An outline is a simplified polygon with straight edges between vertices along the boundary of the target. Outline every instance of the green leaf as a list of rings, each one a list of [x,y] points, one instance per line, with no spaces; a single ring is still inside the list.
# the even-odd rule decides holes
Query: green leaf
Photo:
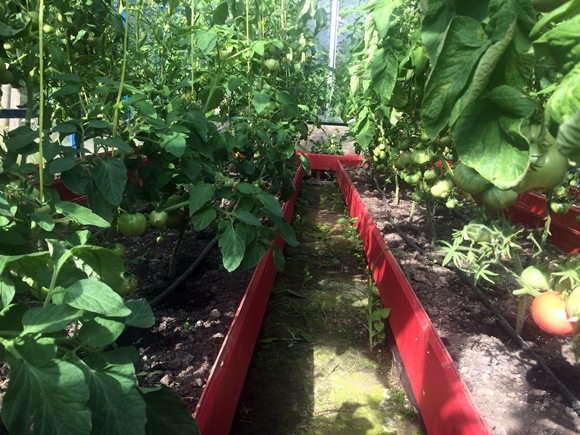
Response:
[[[509,115],[522,118],[531,117],[534,113],[537,107],[537,102],[521,92],[517,89],[507,85],[503,85],[495,88],[491,91],[490,100],[501,110]]]
[[[183,156],[186,147],[186,143],[185,134],[177,132],[172,132],[170,135],[162,134],[159,135],[162,140],[160,144],[161,147],[170,153],[179,158]]]
[[[278,244],[274,244],[272,250],[273,248],[273,253],[274,263],[277,271],[282,272],[285,270],[286,264],[285,258],[282,251],[279,246]],[[294,293],[290,291],[288,291],[292,294],[301,297],[305,297]]]
[[[259,92],[261,93],[255,93],[252,98],[252,104],[258,114],[262,113],[266,108],[270,102],[270,97],[267,93],[263,92]]]
[[[61,213],[65,216],[78,223],[84,225],[92,225],[103,228],[109,228],[111,224],[90,210],[90,209],[75,203],[69,202],[56,202],[55,207],[57,213]]]
[[[111,129],[113,125],[109,122],[98,119],[90,119],[87,124],[87,128],[91,128],[100,130],[107,129]]]
[[[246,211],[241,211],[236,213],[236,216],[240,221],[245,223],[249,225],[258,227],[262,225],[261,221],[254,215]]]
[[[493,183],[500,189],[508,189],[516,185],[523,177],[527,170],[529,159],[529,144],[519,131],[522,119],[503,116],[498,111],[495,105],[488,99],[480,99],[469,106],[458,119],[452,131],[459,158],[464,164],[473,168],[485,178]]]
[[[261,191],[256,195],[256,197],[267,211],[268,211],[270,215],[275,216],[279,218],[284,218],[284,213],[280,205],[276,199],[265,191]]]
[[[232,222],[228,220],[220,222],[220,230],[218,233],[218,245],[222,252],[222,259],[224,267],[228,272],[235,270],[241,263],[245,253],[246,244],[244,235],[234,227]]]
[[[32,277],[41,271],[46,265],[50,256],[49,252],[39,252],[37,253],[27,254],[23,255],[11,256],[0,255],[0,274],[2,274],[6,267],[17,275],[20,276]]]
[[[78,94],[81,90],[80,86],[75,84],[68,84],[63,86],[51,94],[51,98],[56,98],[65,96],[69,95]]]
[[[206,55],[209,55],[216,47],[218,38],[218,34],[213,30],[201,30],[197,32],[197,41],[199,49]]]
[[[252,51],[260,56],[263,56],[265,51],[265,42],[261,40],[260,40],[252,42],[251,48],[253,50]]]
[[[147,419],[146,432],[147,435],[170,434],[175,435],[200,435],[199,429],[188,408],[179,395],[168,387],[162,385],[155,389],[139,389],[140,392],[146,404]]]
[[[259,194],[262,190],[256,186],[246,182],[241,182],[236,185],[236,190],[237,190],[243,194],[248,195],[255,194]]]
[[[131,310],[124,305],[123,299],[108,286],[100,281],[89,279],[85,279],[77,282],[67,289],[64,298],[64,303],[76,308],[111,317],[125,317],[131,314]]]
[[[200,163],[192,159],[181,159],[180,167],[184,174],[188,177],[190,181],[195,181],[201,172],[201,167]]]
[[[86,345],[98,348],[111,344],[118,338],[125,328],[125,323],[113,319],[109,319],[98,316],[96,316],[91,320],[85,322],[84,321],[79,333],[79,338],[82,343]]]
[[[90,391],[89,406],[92,412],[92,434],[113,435],[145,435],[146,405],[139,392],[133,363],[128,359],[124,352],[118,352],[121,348],[96,356],[91,355],[87,359],[87,365],[81,365],[82,369],[85,373]]]
[[[230,94],[234,92],[242,85],[243,81],[241,78],[237,77],[232,77],[228,80],[227,85],[227,90],[228,90]]]
[[[390,27],[391,20],[393,17],[393,11],[401,5],[401,0],[377,0],[375,4],[373,15],[378,33],[380,38],[384,38],[387,34]]]
[[[208,132],[209,132],[208,127],[209,122],[202,111],[198,109],[192,109],[184,114],[184,120],[192,126],[197,132],[203,141],[209,141]]]
[[[448,122],[453,108],[457,100],[464,92],[473,70],[490,43],[482,29],[480,23],[472,18],[456,16],[451,21],[427,82],[421,115],[426,130],[430,137],[436,137]]]
[[[87,274],[88,278],[102,281],[115,290],[124,284],[124,278],[125,268],[123,259],[110,250],[103,247],[90,245],[72,246],[71,251],[75,260],[76,266]]]
[[[91,413],[87,405],[89,397],[89,391],[83,372],[72,364],[62,360],[51,361],[40,367],[35,367],[20,359],[13,359],[9,362],[10,370],[10,379],[2,406],[2,420],[10,433],[22,435],[89,435],[91,431]]]
[[[557,142],[558,150],[560,153],[576,163],[580,163],[580,108],[576,113],[565,122],[560,125],[557,137]]]
[[[21,126],[8,132],[8,139],[5,140],[5,145],[9,150],[18,152],[32,143],[39,137],[38,131],[33,131],[30,127],[26,126]]]
[[[59,331],[79,317],[80,311],[67,305],[50,305],[40,307],[33,307],[25,313],[22,319],[22,323],[24,327],[23,334],[45,333],[50,333]]]
[[[549,126],[552,131],[555,125],[559,125],[566,121],[576,113],[580,108],[580,63],[578,63],[564,78],[552,95],[546,104],[546,116],[550,122]]]
[[[206,183],[201,183],[194,187],[190,192],[189,207],[190,211],[190,216],[202,208],[206,203],[210,201],[215,191],[215,185]]]
[[[26,304],[12,304],[4,307],[0,312],[0,330],[5,331],[9,331],[19,333],[23,330],[22,323],[22,318],[23,316],[29,308]]]
[[[95,145],[101,145],[105,146],[109,148],[115,148],[122,151],[131,151],[134,149],[122,139],[113,137],[110,137],[104,140],[101,138],[95,138],[94,141]]]
[[[191,216],[195,230],[200,231],[206,228],[214,221],[217,216],[216,210],[210,206],[206,206],[208,207],[203,207]]]
[[[391,48],[386,50],[380,47],[379,49],[375,50],[370,64],[371,68],[371,73],[373,84],[373,88],[378,95],[384,105],[389,103],[392,97],[398,72],[398,62],[396,57]]]
[[[49,169],[52,174],[62,173],[63,172],[73,168],[77,165],[77,161],[75,160],[74,156],[70,155],[71,156],[67,156],[53,160],[50,164]]]
[[[0,310],[2,310],[9,305],[12,301],[14,297],[15,293],[15,287],[13,283],[9,277],[5,276],[0,276]]]
[[[31,220],[36,223],[39,227],[48,232],[50,232],[54,229],[55,225],[54,220],[50,214],[43,212],[38,213],[31,213],[30,216]]]
[[[456,122],[457,118],[463,111],[466,107],[477,99],[488,85],[493,73],[512,40],[514,35],[516,23],[514,14],[512,23],[506,28],[501,36],[496,36],[496,42],[487,49],[478,64],[473,77],[466,92],[458,99],[453,108],[450,117],[449,124],[452,125]],[[496,28],[495,35],[500,32],[499,28]]]
[[[155,320],[153,312],[148,302],[144,299],[133,299],[125,302],[125,305],[131,310],[131,314],[124,319],[125,325],[140,328],[150,328],[155,324]]]
[[[157,112],[153,104],[148,101],[138,101],[133,105],[141,114],[154,119],[157,119]]]
[[[127,180],[127,174],[125,164],[119,159],[114,157],[110,157],[106,160],[101,159],[100,157],[93,155],[91,161],[94,165],[90,171],[93,179],[98,189],[109,203],[115,206],[119,205],[123,198],[123,194]]]
[[[278,92],[278,99],[284,109],[287,116],[294,118],[298,117],[300,112],[297,103],[295,99],[290,93],[286,91]]]
[[[572,70],[574,66],[580,63],[580,32],[577,31],[580,27],[580,14],[570,19],[561,23],[551,30],[548,31],[533,43],[536,52],[538,56],[549,56],[553,59],[557,69],[561,72],[565,74]]]

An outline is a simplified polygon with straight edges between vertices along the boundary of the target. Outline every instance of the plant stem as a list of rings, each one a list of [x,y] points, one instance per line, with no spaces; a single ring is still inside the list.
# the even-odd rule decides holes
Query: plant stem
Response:
[[[172,277],[175,275],[176,269],[176,259],[177,253],[182,242],[186,226],[187,225],[183,225],[180,229],[178,238],[176,242],[173,250],[172,253],[169,270],[169,276]]]
[[[412,222],[414,215],[416,205],[416,201],[412,201],[410,214],[409,217],[409,222]]]
[[[40,0],[39,5],[39,72],[40,96],[38,120],[39,140],[39,161],[38,165],[39,175],[39,183],[40,201],[44,203],[44,194],[43,190],[44,180],[44,167],[43,144],[44,114],[44,51],[44,33],[43,29],[44,19],[44,0]],[[32,95],[28,94],[28,98],[31,100]]]
[[[526,294],[519,296],[519,300],[518,311],[516,321],[516,326],[515,330],[518,335],[520,335],[522,330],[525,318],[526,308],[527,310],[527,294]]]
[[[119,3],[119,13],[122,13],[124,9],[126,13],[125,19],[125,23],[123,45],[123,58],[122,63],[121,76],[116,101],[113,118],[112,137],[117,137],[119,113],[120,110],[126,71],[127,59],[128,32],[129,24],[129,13],[130,9],[124,8],[121,0]]]

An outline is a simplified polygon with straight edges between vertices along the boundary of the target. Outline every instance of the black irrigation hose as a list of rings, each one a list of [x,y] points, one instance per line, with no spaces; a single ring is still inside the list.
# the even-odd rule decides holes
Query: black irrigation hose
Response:
[[[155,298],[148,303],[152,307],[158,304],[164,299],[173,291],[198,267],[201,262],[207,255],[218,241],[217,237],[216,235],[209,243],[202,252],[185,272],[169,287]]]
[[[580,417],[580,402],[574,395],[562,382],[546,364],[542,358],[535,352],[511,326],[485,295],[464,272],[460,270],[452,264],[448,264],[446,267],[456,273],[462,280],[467,285],[472,289],[482,304],[491,311],[510,338],[523,350],[532,356],[547,375],[555,384],[557,389],[576,413]],[[440,264],[442,263],[426,251],[414,243],[400,228],[394,221],[388,203],[385,193],[381,188],[376,178],[373,178],[377,188],[381,194],[386,209],[388,221],[407,244],[431,261]]]

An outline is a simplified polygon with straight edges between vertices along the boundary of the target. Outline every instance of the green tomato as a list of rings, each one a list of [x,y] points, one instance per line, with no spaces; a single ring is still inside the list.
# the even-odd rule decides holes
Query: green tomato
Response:
[[[418,171],[408,172],[407,172],[403,174],[403,180],[407,183],[412,186],[417,184],[421,179],[422,175],[421,171],[416,170]]]
[[[124,273],[124,282],[117,288],[113,290],[121,296],[125,296],[130,294],[135,291],[138,285],[138,280],[134,274]]]
[[[553,194],[558,197],[566,197],[568,192],[567,187],[561,184],[560,185],[554,188],[553,190]]]
[[[279,64],[278,60],[272,59],[267,59],[265,62],[266,67],[267,67],[270,72],[270,73],[275,74],[279,71],[280,67],[280,62]]]
[[[425,132],[422,132],[420,138],[421,142],[425,143],[429,141],[430,139],[429,135]]]
[[[516,199],[517,201],[518,194],[512,190],[501,190],[495,186],[493,186],[484,192],[482,197],[482,201],[485,207],[490,210],[496,211],[500,211],[504,210],[515,203]]]
[[[522,180],[512,189],[518,193],[523,193],[536,190],[540,191],[554,188],[560,184],[565,178],[568,170],[567,158],[558,151],[557,146],[554,145],[549,147],[547,151],[538,158],[535,164],[533,164]]]
[[[450,179],[446,179],[436,182],[431,188],[431,194],[435,197],[439,198],[443,198],[447,197],[453,188],[453,183]]]
[[[410,167],[413,163],[412,153],[408,151],[403,151],[405,152],[402,152],[399,158],[402,168],[406,168]]]
[[[166,224],[168,219],[168,213],[164,211],[152,211],[149,216],[149,220],[152,226],[159,229],[163,228]]]
[[[385,151],[381,150],[379,154],[379,159],[381,160],[385,160],[387,157],[387,155]]]
[[[449,198],[446,203],[446,207],[449,209],[454,209],[459,203],[457,199],[455,198]]]
[[[51,214],[51,206],[47,203],[46,203],[34,208],[34,212],[37,213],[44,213]]]
[[[156,243],[160,244],[164,244],[165,243],[167,239],[165,235],[161,235],[156,238]]]
[[[555,213],[560,214],[564,214],[568,213],[569,209],[569,205],[565,203],[551,200],[553,201],[550,201],[550,209]]]
[[[424,171],[423,175],[424,179],[429,181],[437,179],[439,175],[438,174],[436,169],[432,168],[431,168]]]
[[[472,194],[479,194],[483,193],[491,187],[491,183],[483,177],[475,170],[462,163],[458,163],[454,169],[454,181],[458,188],[467,193]]]
[[[422,194],[421,196],[420,192],[414,191],[411,198],[413,202],[420,202],[422,199]]]
[[[425,150],[414,150],[412,153],[412,159],[414,163],[418,165],[422,165],[429,162],[432,159],[433,155],[432,151],[429,149]]]
[[[401,151],[405,151],[410,149],[412,146],[412,142],[410,138],[404,138],[398,145],[398,146]]]
[[[282,50],[280,48],[273,44],[269,44],[271,45],[268,48],[268,52],[274,57],[278,57],[282,54]]]
[[[112,246],[111,251],[115,253],[117,255],[122,258],[124,258],[126,254],[126,248],[124,244],[120,243],[114,243],[113,248]]]
[[[140,236],[140,235],[144,234],[147,228],[147,220],[142,213],[129,214],[131,213],[124,213],[119,216],[118,222],[118,228],[120,232],[124,235],[128,237]]]
[[[489,243],[491,240],[491,230],[484,224],[476,220],[473,220],[467,225],[463,228],[464,239],[472,241],[478,243]]]
[[[530,266],[524,269],[520,277],[523,283],[530,287],[534,289],[543,290],[550,290],[550,285],[549,276],[540,269],[534,266]]]

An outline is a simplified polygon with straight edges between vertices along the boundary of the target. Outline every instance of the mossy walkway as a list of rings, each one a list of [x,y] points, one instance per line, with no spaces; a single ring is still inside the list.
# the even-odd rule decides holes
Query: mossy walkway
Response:
[[[351,223],[337,224],[337,220],[345,217],[345,207],[336,183],[313,180],[304,183],[297,205],[293,224],[301,245],[295,248],[286,247],[286,270],[278,275],[230,435],[339,435],[414,434],[421,433],[415,416],[398,382],[398,376],[387,351],[370,350],[367,320],[368,293],[366,267],[360,245]]]

